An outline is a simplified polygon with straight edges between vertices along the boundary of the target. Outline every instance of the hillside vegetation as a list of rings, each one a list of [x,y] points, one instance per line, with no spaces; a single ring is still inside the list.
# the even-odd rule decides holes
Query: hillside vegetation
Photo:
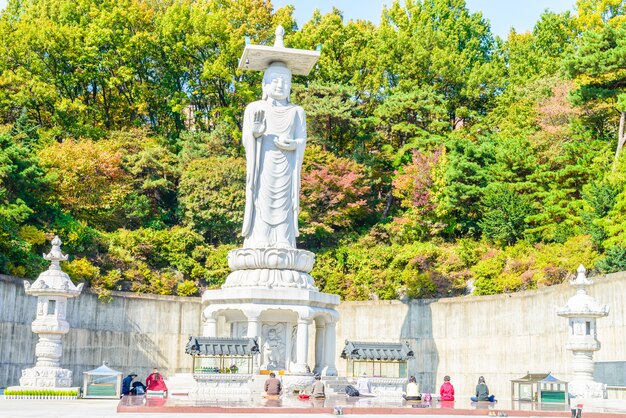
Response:
[[[562,283],[581,263],[598,273],[626,270],[626,158],[622,153],[626,115],[626,0],[578,0],[576,14],[544,12],[530,33],[510,33],[505,41],[493,35],[488,21],[479,13],[470,13],[463,0],[406,0],[381,11],[381,24],[344,20],[339,9],[325,15],[318,13],[298,29],[289,6],[276,10],[268,0],[9,0],[0,24],[0,273],[33,278],[47,267],[40,254],[50,248],[47,239],[58,233],[71,260],[64,267],[76,281],[84,281],[103,295],[118,289],[160,294],[197,295],[202,289],[220,287],[229,272],[225,254],[243,243],[239,233],[243,217],[245,164],[240,132],[244,106],[261,96],[261,72],[242,72],[236,68],[245,43],[272,44],[276,25],[284,25],[288,47],[322,50],[319,62],[309,77],[295,77],[291,100],[307,110],[309,136],[303,171],[299,245],[318,254],[313,274],[321,290],[349,300],[417,298],[510,292]]]

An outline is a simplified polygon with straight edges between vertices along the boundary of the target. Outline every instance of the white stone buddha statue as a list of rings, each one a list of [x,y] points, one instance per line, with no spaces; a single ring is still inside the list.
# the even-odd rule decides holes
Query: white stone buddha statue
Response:
[[[263,80],[263,98],[248,105],[245,111],[242,137],[247,159],[246,202],[242,234],[244,238],[244,248],[296,248],[295,240],[298,235],[298,225],[299,199],[301,172],[306,140],[306,124],[305,113],[302,107],[294,105],[289,102],[291,83],[291,71],[283,63],[275,62],[270,65],[265,72]]]

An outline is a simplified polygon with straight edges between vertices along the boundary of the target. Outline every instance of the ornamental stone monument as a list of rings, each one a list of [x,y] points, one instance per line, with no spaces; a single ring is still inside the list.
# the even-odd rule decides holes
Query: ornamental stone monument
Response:
[[[40,274],[36,281],[32,283],[24,280],[24,285],[26,294],[38,297],[36,317],[32,324],[32,331],[40,336],[35,353],[37,359],[35,367],[23,370],[19,387],[11,387],[12,390],[29,389],[51,389],[70,388],[72,384],[72,371],[59,367],[63,349],[62,337],[69,331],[70,326],[66,319],[67,299],[78,296],[82,292],[83,284],[74,285],[67,274],[61,270],[59,263],[68,259],[68,255],[63,255],[60,248],[62,243],[57,235],[52,241],[52,248],[49,254],[43,254],[44,259],[52,262],[48,270]]]
[[[247,45],[240,60],[239,69],[264,71],[262,99],[248,104],[244,114],[242,139],[246,154],[246,200],[242,234],[244,241],[243,248],[233,250],[228,253],[229,268],[233,269],[220,290],[207,290],[203,295],[204,335],[208,337],[222,336],[258,338],[260,351],[255,370],[279,370],[285,373],[285,386],[289,386],[289,381],[307,380],[311,371],[330,376],[336,375],[335,362],[335,326],[339,316],[335,308],[340,304],[338,296],[319,292],[310,274],[316,257],[313,253],[297,248],[299,201],[301,174],[307,136],[304,108],[290,103],[291,74],[307,75],[319,57],[319,52],[284,47],[283,28],[279,26],[276,31],[275,46]],[[309,327],[315,325],[315,353],[309,367]]]
[[[607,316],[609,312],[609,306],[601,304],[586,292],[586,288],[594,283],[586,277],[586,269],[581,264],[577,270],[577,277],[569,283],[577,288],[577,294],[568,300],[565,306],[557,309],[558,315],[569,319],[569,338],[566,348],[574,353],[572,367],[574,378],[569,384],[570,395],[574,398],[605,398],[605,384],[593,381],[594,368],[593,353],[602,347],[597,339],[596,326],[596,319]]]

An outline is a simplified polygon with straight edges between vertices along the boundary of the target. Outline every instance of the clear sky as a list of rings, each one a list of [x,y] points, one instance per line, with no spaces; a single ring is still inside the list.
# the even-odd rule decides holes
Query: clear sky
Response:
[[[561,12],[567,10],[573,10],[576,0],[465,0],[471,12],[482,11],[484,16],[490,21],[493,32],[501,37],[506,38],[511,27],[515,28],[517,32],[524,32],[532,29],[539,16],[544,10],[548,9],[554,12]],[[322,13],[328,13],[334,6],[343,11],[345,20],[356,19],[366,19],[378,24],[384,4],[390,5],[393,0],[271,0],[275,7],[280,7],[292,3],[295,7],[294,15],[300,26],[311,18],[314,8],[319,8]],[[6,6],[6,0],[0,0],[0,10]]]
[[[492,32],[505,39],[511,27],[515,28],[518,33],[532,30],[535,23],[544,10],[548,9],[554,12],[562,12],[568,10],[574,10],[575,0],[465,0],[470,12],[482,11],[484,17],[490,21]],[[319,8],[322,13],[328,13],[334,6],[345,13],[343,15],[345,20],[356,19],[370,20],[378,25],[383,5],[392,5],[392,0],[271,0],[275,7],[281,7],[288,4],[296,6],[294,14],[299,26],[309,20],[315,8]]]

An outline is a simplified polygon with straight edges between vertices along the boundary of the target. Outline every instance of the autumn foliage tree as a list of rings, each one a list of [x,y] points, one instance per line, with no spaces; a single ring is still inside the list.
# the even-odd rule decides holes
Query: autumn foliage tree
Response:
[[[318,245],[329,239],[336,239],[343,233],[357,230],[372,210],[368,207],[368,198],[369,188],[363,167],[356,163],[347,159],[335,156],[313,145],[307,152],[307,162],[302,175],[301,198],[300,233],[303,240],[308,243]]]

